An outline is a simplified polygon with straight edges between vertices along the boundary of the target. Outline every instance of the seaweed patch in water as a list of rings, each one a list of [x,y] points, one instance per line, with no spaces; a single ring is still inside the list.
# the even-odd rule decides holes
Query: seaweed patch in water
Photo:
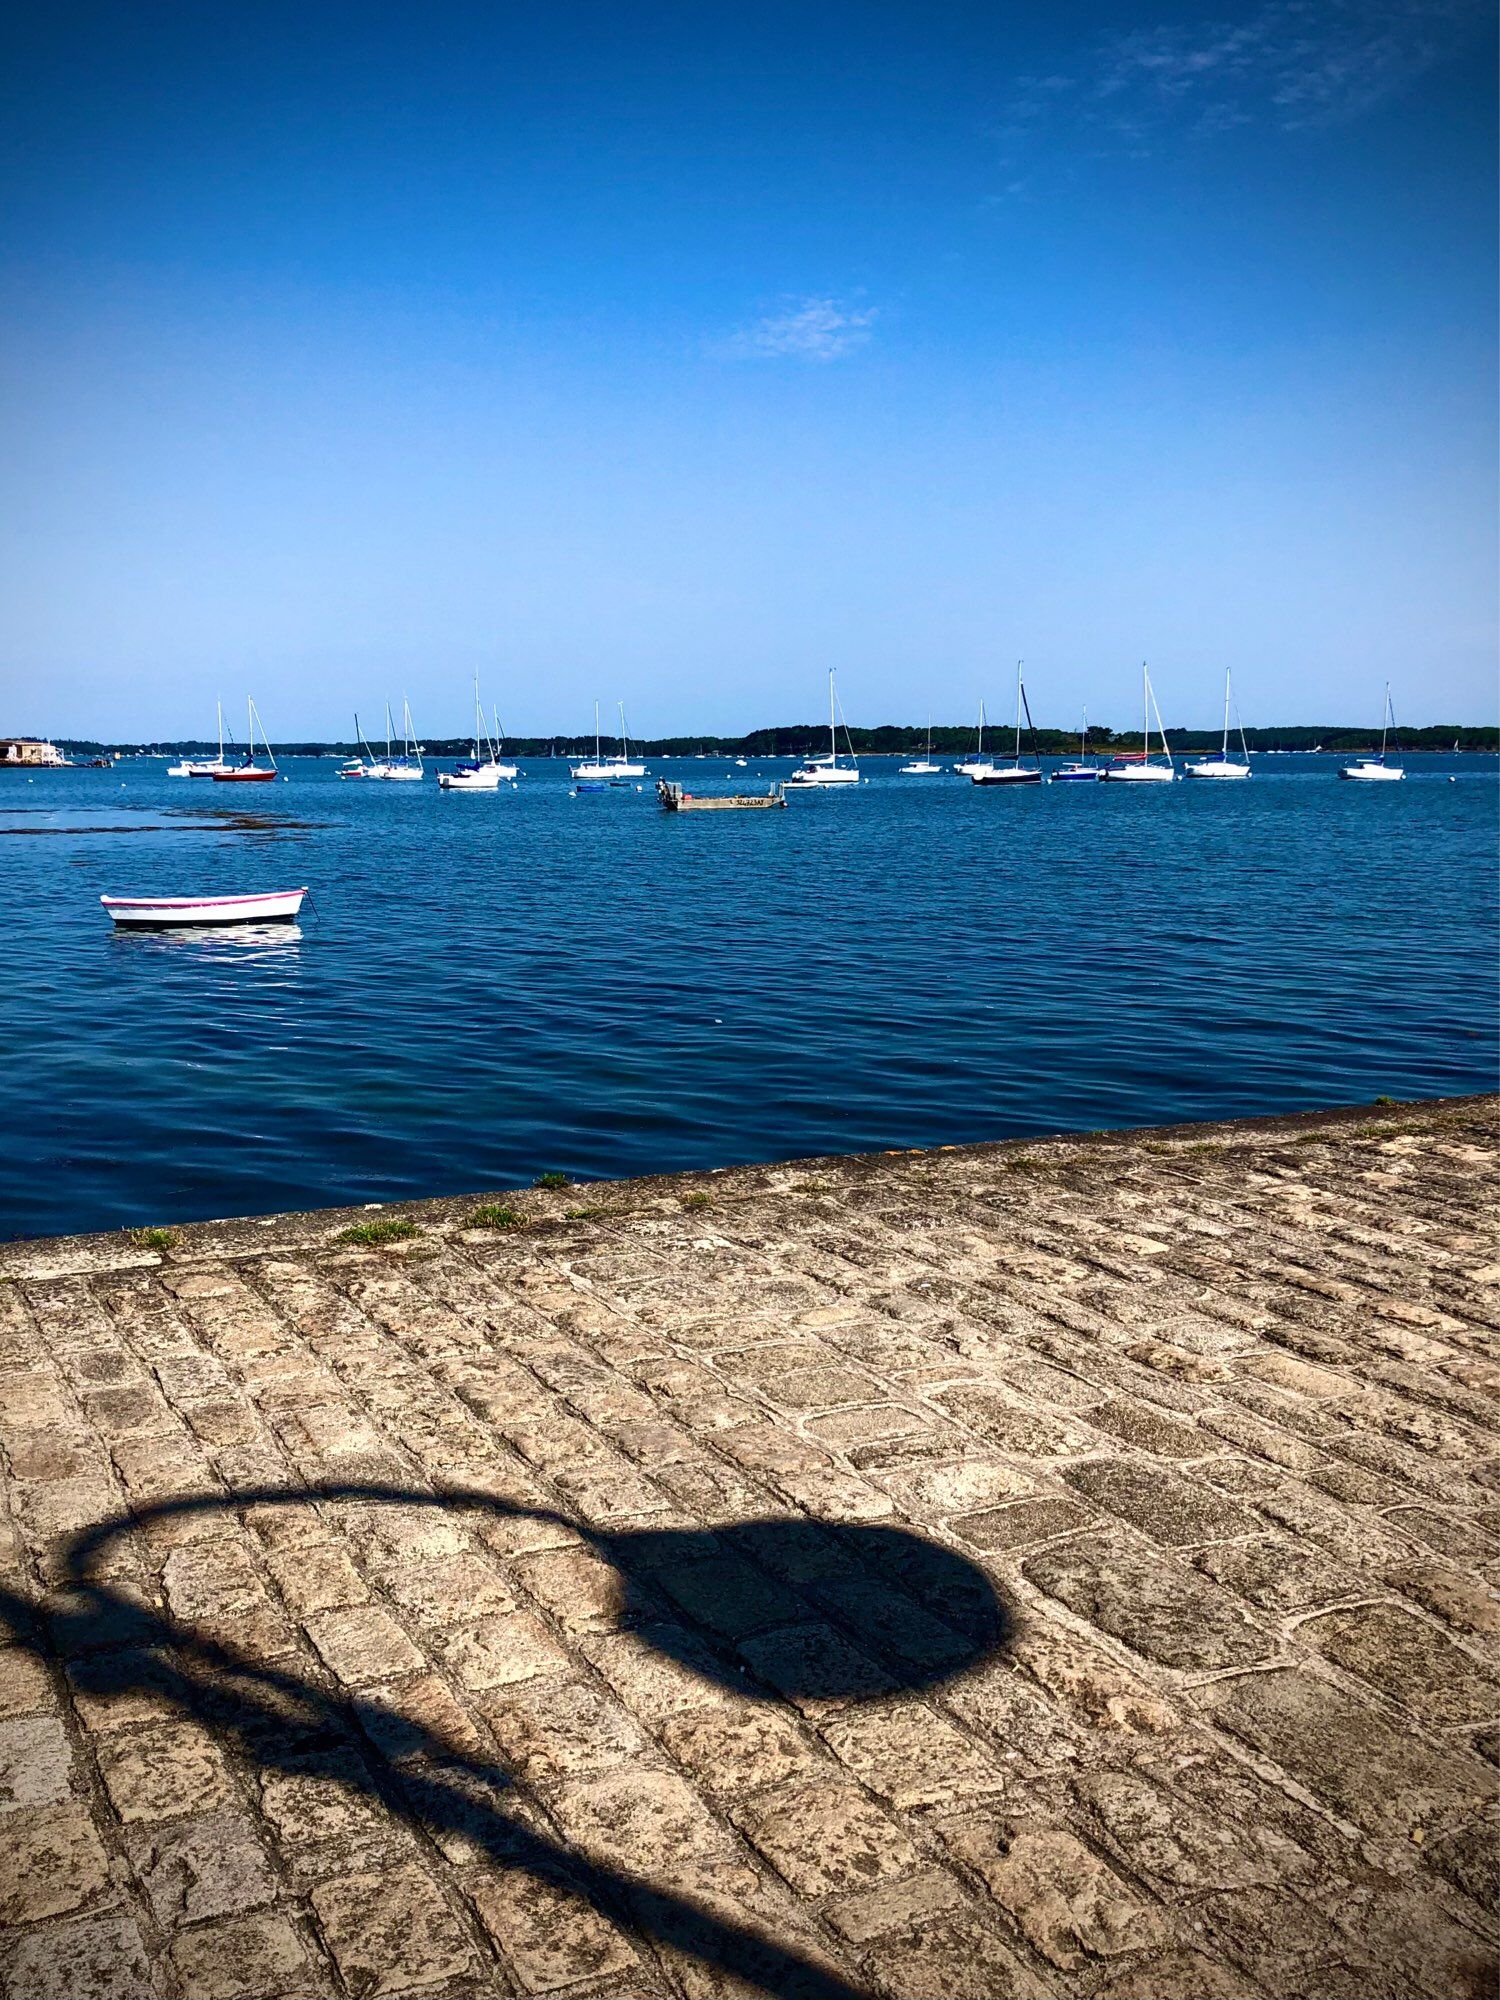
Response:
[[[61,825],[31,826],[0,825],[0,835],[35,837],[178,832],[258,833],[296,832],[321,830],[327,823],[228,809],[202,808],[141,808],[142,818],[129,824],[95,823],[75,819]],[[40,807],[6,808],[0,818],[29,813],[51,816],[52,809]],[[129,807],[111,809],[132,811]]]

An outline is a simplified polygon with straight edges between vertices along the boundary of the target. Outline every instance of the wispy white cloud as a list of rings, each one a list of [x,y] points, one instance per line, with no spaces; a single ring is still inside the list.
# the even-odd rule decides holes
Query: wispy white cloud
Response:
[[[1099,150],[1145,155],[1173,131],[1204,137],[1254,123],[1295,131],[1351,123],[1402,93],[1438,63],[1460,52],[1487,19],[1485,0],[1267,0],[1238,19],[1146,26],[1109,38],[1097,46],[1075,74],[1021,78],[1000,134],[1004,167],[1012,173],[1055,137],[1061,119],[1088,133]]]
[[[831,297],[815,297],[787,303],[784,309],[766,315],[714,344],[714,351],[723,358],[745,360],[780,358],[816,362],[836,360],[868,342],[877,313],[874,308],[858,308]]]

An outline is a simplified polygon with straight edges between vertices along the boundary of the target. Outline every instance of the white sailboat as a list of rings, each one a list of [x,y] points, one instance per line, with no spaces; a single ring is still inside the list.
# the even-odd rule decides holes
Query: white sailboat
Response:
[[[475,715],[474,754],[472,760],[457,765],[450,771],[440,772],[438,780],[440,789],[469,792],[496,792],[502,780],[514,779],[515,766],[502,763],[483,717],[477,675],[475,681]]]
[[[1066,783],[1097,782],[1102,774],[1097,763],[1088,761],[1088,735],[1086,709],[1082,713],[1079,760],[1061,765],[1049,774],[1048,783]]]
[[[1185,766],[1186,776],[1193,779],[1246,780],[1252,775],[1242,722],[1239,726],[1242,761],[1231,760],[1228,751],[1231,697],[1231,673],[1226,670],[1222,745],[1218,757],[1202,758]]]
[[[836,736],[837,697],[834,671],[830,668],[829,677],[830,724],[830,751],[827,756],[808,756],[786,780],[786,786],[800,788],[824,788],[860,783],[860,772],[850,744],[850,762],[841,765],[838,758]]]
[[[1379,757],[1358,757],[1353,764],[1339,767],[1339,778],[1369,782],[1387,782],[1404,780],[1404,768],[1400,763],[1391,764],[1386,762],[1388,738],[1394,723],[1389,681],[1385,687],[1385,701]]]
[[[941,773],[942,767],[931,759],[931,746],[932,734],[930,712],[927,723],[927,739],[925,755],[902,765],[899,769],[901,775],[935,775]]]
[[[971,782],[984,786],[999,786],[1041,783],[1042,779],[1041,767],[1034,757],[1031,765],[1023,765],[1020,757],[1023,708],[1027,723],[1031,726],[1034,746],[1035,732],[1031,720],[1022,675],[1024,662],[1018,661],[1014,752],[1012,762],[971,773]]]
[[[976,778],[994,770],[993,762],[984,756],[983,738],[985,723],[985,707],[982,698],[979,704],[977,748],[974,758],[956,763],[953,768],[956,774]]]
[[[502,780],[513,781],[519,777],[519,769],[516,764],[504,761],[500,758],[504,748],[504,739],[497,708],[492,710],[493,731],[492,740],[493,753],[497,761],[496,767]]]
[[[212,781],[221,783],[272,782],[278,775],[277,766],[253,699],[247,698],[248,724],[248,744],[243,762],[234,765],[222,764],[209,773]],[[260,727],[262,743],[268,761],[266,767],[255,763],[255,738],[257,726]]]
[[[646,778],[648,772],[644,763],[630,759],[628,736],[623,702],[618,704],[621,732],[621,753],[606,757],[602,755],[602,741],[599,731],[599,705],[595,702],[596,746],[593,760],[586,758],[569,770],[574,780],[589,783],[614,783]]]
[[[374,758],[366,765],[363,774],[366,778],[379,778],[390,784],[413,784],[425,775],[422,763],[422,746],[416,739],[416,731],[412,725],[410,701],[403,701],[401,705],[401,756],[396,756],[393,746],[395,731],[389,701],[385,706],[385,756]]]
[[[213,760],[191,760],[185,758],[178,763],[168,767],[167,776],[174,778],[211,778],[217,773],[226,772],[232,768],[226,761],[224,755],[224,726],[222,700],[216,704],[218,728],[218,757]]]
[[[1139,753],[1116,753],[1116,760],[1102,772],[1105,781],[1172,783],[1176,775],[1152,688],[1147,665],[1143,661],[1143,750]],[[1150,722],[1153,711],[1166,763],[1151,763]]]
[[[354,716],[356,728],[356,737],[361,754],[346,760],[339,768],[336,774],[341,780],[362,779],[369,776],[376,763],[374,753],[364,737],[357,711]]]

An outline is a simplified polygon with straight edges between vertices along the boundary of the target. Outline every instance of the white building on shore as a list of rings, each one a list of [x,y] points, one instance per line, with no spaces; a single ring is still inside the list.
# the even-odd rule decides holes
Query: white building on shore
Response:
[[[0,738],[0,766],[26,766],[32,768],[54,768],[67,766],[70,760],[49,740],[19,738]]]

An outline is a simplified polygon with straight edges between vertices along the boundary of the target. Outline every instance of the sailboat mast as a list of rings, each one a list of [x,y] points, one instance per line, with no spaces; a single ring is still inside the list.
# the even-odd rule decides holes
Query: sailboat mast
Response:
[[[1391,703],[1390,698],[1390,685],[1388,681],[1385,685],[1380,761],[1383,765],[1386,755]]]
[[[1143,765],[1149,763],[1149,729],[1150,691],[1149,674],[1147,664],[1143,661],[1143,748],[1142,759]]]
[[[222,767],[224,760],[224,725],[222,700],[221,698],[216,702],[218,727],[218,763]]]
[[[596,736],[596,755],[595,760],[596,766],[601,760],[601,742],[599,722],[599,704],[596,699],[595,704]]]
[[[619,701],[618,706],[621,724],[621,752],[623,760],[628,761],[629,755],[628,735],[623,701]]]
[[[1223,734],[1221,753],[1221,761],[1227,762],[1227,747],[1230,710],[1230,670],[1226,669]]]
[[[830,722],[830,762],[835,764],[837,759],[835,713],[835,683],[834,670],[829,670]]]
[[[1019,764],[1021,733],[1022,695],[1022,672],[1024,661],[1017,660],[1017,689],[1016,706],[1014,762]]]

